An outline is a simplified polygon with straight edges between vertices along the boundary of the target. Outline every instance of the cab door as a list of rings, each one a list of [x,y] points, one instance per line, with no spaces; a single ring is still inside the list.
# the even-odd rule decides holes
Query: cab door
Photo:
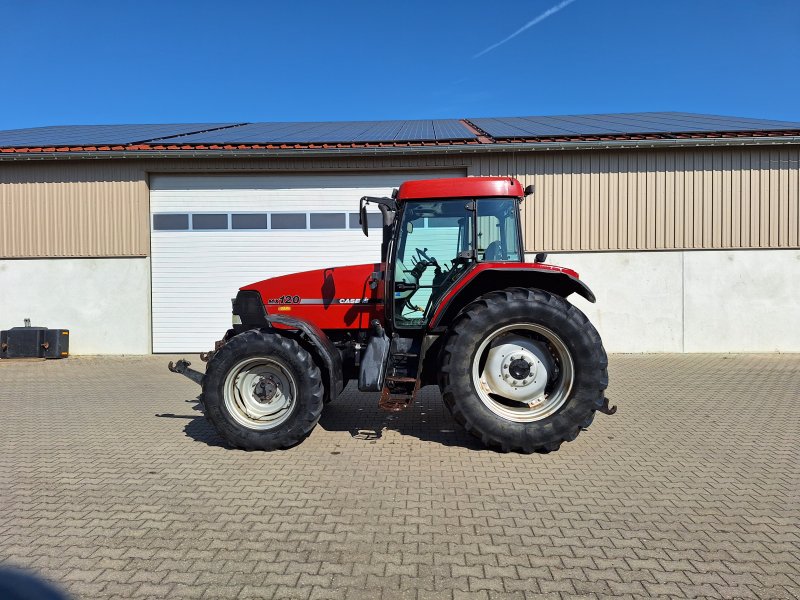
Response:
[[[387,281],[387,306],[391,297],[391,322],[396,330],[413,330],[425,328],[434,306],[443,293],[460,275],[472,261],[474,201],[461,198],[430,201],[409,201],[405,203],[400,214],[396,240],[390,254],[392,270],[392,281]]]

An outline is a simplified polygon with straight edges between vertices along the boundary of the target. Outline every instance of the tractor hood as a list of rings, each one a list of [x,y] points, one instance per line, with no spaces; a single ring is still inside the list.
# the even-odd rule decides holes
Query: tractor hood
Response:
[[[321,329],[349,329],[367,327],[370,318],[382,317],[383,290],[382,267],[380,263],[367,264],[327,268],[290,274],[271,278],[242,287],[241,291],[258,291],[268,314],[281,314],[314,322]]]

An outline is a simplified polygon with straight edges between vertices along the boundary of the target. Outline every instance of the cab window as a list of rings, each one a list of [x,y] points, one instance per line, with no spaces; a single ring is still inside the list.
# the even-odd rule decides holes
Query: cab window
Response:
[[[495,199],[481,199],[476,202],[477,223],[476,227],[477,247],[477,257],[479,261],[493,262],[518,261],[522,260],[520,253],[518,214],[518,200],[511,198],[497,198]]]
[[[416,327],[426,322],[432,306],[468,262],[464,257],[469,254],[473,246],[472,224],[473,214],[468,200],[447,200],[438,202],[425,201],[419,202],[410,201],[405,205],[401,222],[395,263],[394,316],[397,327]]]

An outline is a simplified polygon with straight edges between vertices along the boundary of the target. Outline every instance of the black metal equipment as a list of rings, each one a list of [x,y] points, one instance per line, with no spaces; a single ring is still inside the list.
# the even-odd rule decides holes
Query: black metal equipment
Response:
[[[195,370],[190,368],[191,362],[181,358],[176,364],[170,361],[168,367],[169,371],[183,375],[198,384],[202,386],[203,374]]]
[[[0,331],[0,358],[44,358],[53,359],[66,358],[69,354],[69,329],[51,329],[44,327],[30,326],[30,319],[25,319],[25,327],[16,327],[6,330]]]

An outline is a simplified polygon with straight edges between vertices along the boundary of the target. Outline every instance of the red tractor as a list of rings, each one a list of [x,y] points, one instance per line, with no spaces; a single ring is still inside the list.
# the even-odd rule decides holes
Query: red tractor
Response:
[[[380,407],[393,412],[410,406],[421,385],[439,385],[444,402],[457,422],[486,445],[505,451],[552,451],[590,425],[596,411],[612,412],[603,394],[608,382],[606,354],[597,331],[582,312],[565,299],[574,292],[594,303],[594,295],[573,270],[544,263],[541,254],[534,263],[524,262],[519,205],[532,190],[507,177],[476,177],[405,182],[390,198],[362,197],[359,217],[365,236],[371,225],[382,230],[381,262],[316,270],[272,278],[242,287],[233,301],[233,327],[205,358],[209,362],[204,376],[190,370],[185,360],[169,367],[200,381],[205,414],[228,444],[245,449],[270,450],[289,447],[304,439],[318,423],[324,404],[337,398],[349,380],[357,380],[360,391],[380,393]],[[380,213],[367,213],[367,205],[376,205]]]

